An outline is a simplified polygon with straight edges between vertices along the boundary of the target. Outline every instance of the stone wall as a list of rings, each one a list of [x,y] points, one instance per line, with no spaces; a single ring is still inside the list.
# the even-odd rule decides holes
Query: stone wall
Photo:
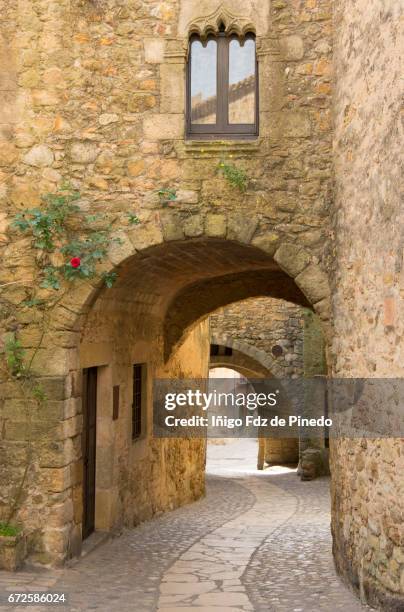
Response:
[[[255,378],[274,376],[278,378],[291,378],[324,376],[328,373],[325,355],[325,339],[319,318],[312,312],[284,301],[265,298],[259,298],[228,305],[210,316],[211,342],[236,349],[236,356],[227,358],[211,358],[211,367],[220,359],[222,365],[233,367],[244,375],[249,376],[239,369],[238,350],[253,357],[268,370],[266,374],[256,368]],[[261,470],[265,462],[269,464],[280,463],[293,463],[301,460],[303,451],[318,449],[319,460],[323,467],[313,474],[319,475],[328,469],[328,453],[325,449],[325,440],[317,437],[313,439],[260,439],[258,465]],[[309,406],[311,399],[308,395],[305,401]]]
[[[304,309],[285,301],[266,298],[258,298],[231,304],[210,315],[211,342],[239,349],[252,355],[267,368],[268,374],[256,373],[255,378],[273,376],[280,378],[295,378],[303,376],[303,329]],[[299,453],[299,439],[285,439],[260,438],[257,462],[258,469],[263,469],[265,463],[269,465],[278,464],[292,464],[298,461]],[[232,360],[237,366],[238,360],[229,358],[227,367],[232,367]]]
[[[222,343],[229,342],[229,346],[245,344],[252,349],[263,353],[261,359],[265,359],[265,364],[269,370],[273,369],[272,375],[282,378],[303,376],[303,309],[284,301],[265,298],[259,298],[228,305],[210,316],[210,326],[213,342]]]
[[[392,0],[377,2],[343,0],[335,3],[335,159],[336,199],[334,226],[336,243],[333,303],[335,326],[334,347],[334,375],[344,377],[404,377],[404,336],[403,299],[404,295],[403,240],[404,214],[399,192],[401,179],[402,131],[400,124],[400,4]],[[333,524],[335,556],[338,568],[361,592],[367,600],[385,610],[404,610],[404,531],[403,510],[404,488],[404,443],[402,439],[352,440],[345,439],[333,447]]]
[[[47,392],[47,408],[29,415],[18,384],[1,369],[1,515],[6,516],[19,483],[24,482],[17,520],[26,527],[31,555],[39,562],[58,563],[80,550],[82,478],[81,451],[81,370],[94,365],[105,369],[99,383],[105,392],[100,418],[99,458],[107,465],[99,470],[97,519],[100,525],[130,524],[154,513],[194,498],[203,492],[203,450],[196,449],[197,462],[189,463],[189,445],[147,441],[131,448],[127,439],[131,399],[128,372],[137,354],[151,363],[150,375],[182,376],[203,371],[207,367],[208,337],[201,322],[210,312],[230,302],[251,297],[271,296],[314,307],[327,327],[330,315],[327,277],[331,162],[330,86],[331,20],[329,0],[265,2],[235,0],[225,5],[213,0],[176,2],[100,0],[22,0],[18,3],[0,2],[2,18],[1,79],[0,228],[1,340],[10,330],[17,333],[29,359],[35,352],[32,367]],[[188,32],[216,26],[219,16],[229,25],[253,28],[257,35],[260,84],[260,137],[254,141],[204,142],[184,141],[184,90]],[[21,305],[37,285],[36,253],[30,241],[9,225],[17,212],[41,203],[40,195],[54,191],[66,179],[79,191],[81,211],[102,214],[122,243],[113,245],[102,268],[118,271],[118,281],[108,297],[93,283],[65,286],[43,334],[41,312]],[[222,158],[245,170],[248,178],[247,192],[236,191],[217,170]],[[110,387],[117,379],[123,387],[122,421],[111,425]],[[176,199],[169,203],[157,195],[161,189],[176,190]],[[22,481],[25,454],[34,452],[27,475]],[[138,214],[140,225],[131,226],[128,213]],[[49,290],[39,289],[37,298],[49,300]],[[32,419],[35,445],[28,445]]]

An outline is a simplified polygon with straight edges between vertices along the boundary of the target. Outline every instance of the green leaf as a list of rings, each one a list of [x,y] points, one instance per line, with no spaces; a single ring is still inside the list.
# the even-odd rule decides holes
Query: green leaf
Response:
[[[95,215],[87,215],[85,218],[87,223],[93,223],[103,218],[103,215],[97,214],[93,214]]]
[[[9,537],[15,537],[21,533],[21,528],[16,526],[11,525],[5,522],[0,522],[0,536]]]
[[[140,224],[140,221],[137,215],[133,213],[129,212],[127,216],[130,224],[135,225]]]
[[[39,286],[43,288],[48,288],[56,290],[60,290],[60,283],[59,279],[57,275],[58,273],[58,269],[50,266],[44,269],[45,274],[45,278]]]
[[[113,286],[117,279],[117,273],[115,272],[105,272],[107,273],[103,273],[102,277],[105,285],[107,288],[111,288]]]
[[[5,344],[5,350],[6,360],[8,367],[13,375],[20,378],[24,375],[25,371],[24,361],[25,351],[22,347],[20,342],[13,333],[7,340]]]
[[[44,303],[45,305],[45,300],[34,298],[30,299],[27,299],[25,300],[21,303],[22,305],[30,308],[43,305]]]
[[[166,202],[175,201],[177,198],[177,193],[175,189],[171,188],[166,188],[168,189],[160,189],[157,193],[160,199],[163,203]]]
[[[35,400],[36,399],[39,403],[43,403],[47,400],[47,396],[42,386],[38,384],[32,390],[32,394]]]

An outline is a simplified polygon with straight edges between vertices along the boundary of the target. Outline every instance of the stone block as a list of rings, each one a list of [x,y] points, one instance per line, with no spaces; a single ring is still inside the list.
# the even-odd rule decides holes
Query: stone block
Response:
[[[326,321],[330,320],[332,312],[331,311],[331,302],[329,297],[328,297],[315,304],[315,311],[322,321]]]
[[[119,121],[119,117],[117,114],[111,113],[106,113],[101,115],[100,115],[98,120],[101,126],[106,126]]]
[[[184,233],[182,227],[181,219],[176,214],[169,211],[163,211],[160,216],[164,240],[167,241],[180,240],[184,238]]]
[[[326,449],[308,448],[303,451],[299,467],[299,473],[303,481],[308,481],[328,473],[328,460],[326,454]]]
[[[276,252],[274,256],[275,260],[283,270],[293,278],[294,278],[308,266],[310,262],[310,255],[299,246],[292,243],[283,243]]]
[[[280,238],[279,234],[271,232],[264,233],[266,234],[255,236],[250,244],[256,247],[267,253],[268,255],[273,256],[277,249],[279,244]]]
[[[197,191],[182,189],[181,189],[176,192],[176,201],[180,203],[195,204],[197,204],[199,196]]]
[[[330,295],[330,289],[327,276],[317,265],[311,264],[295,278],[296,283],[306,296],[311,303],[314,304],[321,301]]]
[[[200,215],[193,215],[185,221],[183,225],[184,233],[186,237],[195,237],[203,235],[203,217]]]
[[[184,64],[174,64],[171,63],[162,65],[160,69],[161,81],[161,97],[160,108],[162,113],[175,113],[184,112],[185,96],[185,83]]]
[[[58,376],[66,374],[68,367],[68,351],[64,349],[55,347],[51,349],[39,349],[36,353],[32,365],[32,371],[37,373],[41,376]],[[28,351],[27,356],[28,358]]]
[[[244,243],[249,244],[256,230],[258,224],[255,219],[248,218],[247,214],[243,215],[230,217],[228,223],[228,227],[227,238],[230,240],[235,240]]]
[[[38,167],[42,167],[51,166],[54,161],[54,155],[51,149],[45,145],[36,145],[24,156],[23,161],[27,164],[31,166]]]
[[[145,38],[144,43],[145,59],[146,63],[157,64],[162,63],[164,59],[165,45],[165,41],[160,38]]]
[[[67,525],[62,528],[58,529],[46,529],[44,536],[44,544],[47,551],[53,553],[57,553],[61,554],[66,552],[69,540],[70,525]]]
[[[285,138],[305,138],[310,136],[311,132],[311,126],[309,117],[305,112],[291,111],[283,111],[281,114],[281,131]]]
[[[68,498],[63,503],[55,505],[51,509],[49,517],[48,515],[47,523],[49,527],[59,529],[64,527],[68,523],[73,522],[73,503],[72,499]]]
[[[148,111],[156,106],[156,98],[154,95],[143,93],[132,93],[128,100],[127,105],[127,111],[135,113],[140,113]]]
[[[32,99],[35,106],[43,107],[52,106],[56,106],[60,104],[60,100],[57,94],[51,91],[47,90],[36,90],[32,92]]]
[[[3,429],[3,436],[5,440],[12,441],[24,441],[28,439],[28,429],[26,421],[16,421],[6,420]]]
[[[51,182],[57,183],[61,183],[62,177],[61,173],[56,170],[52,168],[45,168],[42,173],[42,177],[47,180]]]
[[[102,177],[98,175],[94,175],[96,176],[90,176],[88,179],[88,185],[95,188],[103,191],[107,191],[109,188],[109,184],[107,180],[106,180]]]
[[[146,248],[163,242],[163,234],[161,226],[154,223],[144,223],[134,226],[126,232],[133,246],[137,250],[142,250]]]
[[[150,115],[144,119],[143,127],[144,131],[144,136],[148,139],[153,140],[182,139],[184,136],[184,115],[182,114],[166,113],[168,114],[156,114]]]
[[[83,422],[82,415],[77,415],[74,417],[70,418],[63,421],[58,425],[57,430],[54,435],[57,436],[57,439],[65,440],[69,438],[72,438],[82,433],[82,424]]]
[[[265,112],[261,114],[262,120],[262,129],[269,133],[269,136],[274,139],[291,138],[308,138],[311,134],[311,125],[309,117],[307,113],[300,111],[284,111],[269,112]]]
[[[205,234],[210,237],[225,237],[227,229],[227,219],[226,215],[210,213],[206,215],[205,224]]]
[[[39,453],[39,458],[40,466],[46,468],[58,468],[65,467],[75,459],[74,447],[71,439],[63,440],[52,440],[46,439],[41,441],[41,447]]]
[[[282,54],[284,59],[288,61],[294,61],[301,60],[304,55],[304,44],[303,39],[299,36],[295,35],[291,35],[281,39],[280,44]]]
[[[34,206],[39,205],[41,201],[38,186],[31,183],[26,182],[26,180],[15,177],[12,182],[9,192],[9,197],[12,203],[19,207],[30,208]],[[0,148],[0,166],[1,162],[1,146]]]
[[[111,262],[116,266],[129,257],[134,254],[134,251],[132,243],[128,236],[125,232],[121,231],[122,232],[117,232],[115,236],[119,241],[112,243],[108,251],[108,256]]]
[[[289,212],[294,212],[298,204],[298,199],[295,195],[287,193],[284,191],[272,191],[271,194],[271,199],[273,207],[276,211]]]
[[[127,169],[129,176],[136,177],[140,175],[144,172],[145,168],[145,161],[142,159],[134,159],[128,161]]]
[[[0,144],[0,167],[6,167],[13,164],[17,160],[18,156],[18,151],[15,146],[11,143],[3,140]]]
[[[68,419],[81,414],[82,410],[82,401],[80,397],[73,397],[68,399],[63,402],[63,418]]]
[[[63,466],[65,467],[51,468],[42,468],[42,475],[44,479],[44,484],[47,491],[51,493],[56,493],[63,492],[71,486],[71,475],[70,466]]]
[[[98,155],[99,151],[97,144],[90,141],[83,141],[81,142],[75,142],[71,145],[70,152],[70,158],[72,162],[77,163],[81,163],[86,164],[91,163],[95,161]]]
[[[14,572],[22,567],[26,554],[26,538],[22,533],[12,537],[0,536],[0,570],[2,570]]]

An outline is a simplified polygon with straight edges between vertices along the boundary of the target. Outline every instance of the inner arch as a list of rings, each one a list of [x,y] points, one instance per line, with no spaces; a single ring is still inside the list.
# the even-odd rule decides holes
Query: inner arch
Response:
[[[265,296],[282,299],[310,308],[309,302],[292,278],[283,271],[270,255],[256,247],[229,240],[214,238],[203,238],[169,242],[150,247],[125,260],[117,269],[118,279],[113,289],[102,290],[95,302],[95,310],[114,311],[118,310],[124,315],[137,319],[140,335],[144,332],[146,322],[162,325],[162,332],[164,339],[164,360],[168,360],[175,349],[182,344],[185,330],[204,319],[211,312],[227,304],[252,297]]]

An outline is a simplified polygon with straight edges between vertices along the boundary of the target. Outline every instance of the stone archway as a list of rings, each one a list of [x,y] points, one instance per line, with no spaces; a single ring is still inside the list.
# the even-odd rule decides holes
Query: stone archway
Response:
[[[210,358],[210,369],[220,367],[232,369],[248,379],[254,379],[275,377],[281,379],[283,375],[282,369],[270,355],[244,342],[230,338],[223,334],[216,333],[211,335],[211,343],[223,347],[233,348],[233,354],[228,357],[222,355]],[[258,437],[258,445],[257,466],[259,470],[263,470],[265,464],[297,464],[299,459],[299,438],[280,438]]]
[[[151,438],[152,378],[206,377],[208,369],[209,337],[205,316],[215,309],[236,300],[265,295],[281,298],[306,306],[313,306],[325,320],[329,311],[325,307],[329,293],[325,275],[304,250],[292,244],[281,246],[274,255],[251,243],[252,234],[247,241],[207,235],[191,239],[161,241],[155,225],[136,228],[121,236],[121,243],[111,250],[108,268],[117,271],[118,279],[112,290],[84,284],[70,290],[54,311],[49,333],[34,360],[33,369],[44,380],[64,389],[62,397],[50,388],[49,400],[57,403],[65,416],[61,422],[52,414],[52,425],[60,431],[61,444],[51,461],[38,456],[36,486],[49,501],[41,516],[42,539],[40,544],[50,562],[58,562],[80,550],[82,523],[81,393],[83,368],[98,368],[97,464],[95,512],[95,527],[109,531],[123,524],[130,526],[150,517],[154,512],[166,510],[199,498],[204,492],[204,443],[199,441],[155,440]],[[147,364],[147,405],[144,433],[135,441],[131,440],[132,376],[133,364]],[[118,417],[113,421],[112,407],[114,388],[119,388]],[[31,528],[30,519],[26,514],[27,531]],[[63,505],[58,501],[63,490]],[[63,532],[55,524],[63,524]]]
[[[211,335],[211,344],[217,344],[217,345],[231,348],[238,352],[247,356],[259,364],[259,365],[264,371],[263,373],[268,376],[272,376],[280,378],[282,377],[282,371],[278,366],[275,360],[271,356],[271,355],[245,342],[235,339],[233,339],[223,334],[216,333]],[[235,361],[230,358],[226,360],[219,358],[223,361],[219,362],[224,365],[228,363],[230,367],[234,367]],[[216,360],[211,362],[216,364]]]

